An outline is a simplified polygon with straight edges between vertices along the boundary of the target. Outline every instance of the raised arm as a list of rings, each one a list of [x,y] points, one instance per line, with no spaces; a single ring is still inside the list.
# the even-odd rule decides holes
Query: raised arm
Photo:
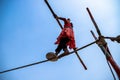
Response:
[[[58,19],[65,21],[66,21],[66,18],[58,17]]]
[[[56,14],[55,17],[57,19],[59,19],[65,21],[66,21],[66,18],[60,17],[59,18]]]

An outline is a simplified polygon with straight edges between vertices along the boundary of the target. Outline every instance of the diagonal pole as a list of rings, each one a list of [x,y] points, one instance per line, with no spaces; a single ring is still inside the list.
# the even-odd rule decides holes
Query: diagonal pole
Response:
[[[115,71],[119,79],[120,79],[120,68],[119,67],[114,60],[111,54],[107,45],[107,43],[104,39],[98,27],[98,26],[95,21],[89,9],[90,8],[86,8],[91,19],[94,25],[99,36],[100,42],[101,43],[97,45],[101,48],[101,49],[105,55],[106,57],[106,59],[111,65]],[[94,37],[96,39],[94,34],[92,32],[92,34]],[[113,74],[114,79],[116,80],[115,76]],[[113,73],[112,69],[110,68],[111,69],[112,73]],[[110,65],[108,66],[110,67]]]
[[[54,17],[57,15],[55,13],[49,4],[47,0],[44,0],[49,9],[53,15],[53,16],[56,20],[59,25],[62,30],[63,28],[59,20]]]
[[[74,51],[77,57],[83,66],[86,71],[87,69],[87,68],[83,61],[80,57],[77,51],[76,50],[75,48]]]
[[[82,59],[80,57],[77,51],[76,52],[74,48],[74,50],[76,55],[83,66],[86,71],[87,69],[87,68],[84,63]],[[45,2],[53,15],[55,17],[56,14],[54,12],[49,4],[47,0],[45,0]],[[57,21],[61,29],[63,29],[62,25],[61,24],[58,19],[55,18]]]

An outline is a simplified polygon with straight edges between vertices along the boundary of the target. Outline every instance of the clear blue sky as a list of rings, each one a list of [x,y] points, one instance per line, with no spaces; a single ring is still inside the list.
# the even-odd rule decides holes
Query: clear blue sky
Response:
[[[0,55],[0,71],[1,71],[17,67],[36,62],[41,61],[46,59],[45,56],[47,52],[49,52],[54,51],[57,46],[58,45],[54,45],[54,43],[61,30],[60,30],[59,26],[53,17],[47,6],[44,1],[45,0],[0,0]],[[0,74],[0,80],[113,80],[113,78],[107,65],[105,57],[102,52],[98,47],[95,43],[94,45],[88,47],[80,51],[79,50],[79,54],[88,68],[87,72],[84,69],[77,58],[76,55],[73,54],[69,56],[65,57],[61,59],[56,62],[49,62],[18,70],[2,74]],[[109,36],[114,37],[118,35],[120,35],[120,7],[119,9],[120,1],[118,0],[48,0],[50,4],[54,10],[57,15],[63,17],[70,18],[73,23],[74,27],[75,37],[77,47],[81,47],[93,41],[95,41],[90,32],[90,30],[92,30],[97,34],[93,24],[92,23],[86,10],[86,7],[89,7],[101,31],[104,36]],[[111,42],[110,40],[106,40],[107,42],[114,59],[119,66],[120,66],[120,44],[119,44],[115,42]]]

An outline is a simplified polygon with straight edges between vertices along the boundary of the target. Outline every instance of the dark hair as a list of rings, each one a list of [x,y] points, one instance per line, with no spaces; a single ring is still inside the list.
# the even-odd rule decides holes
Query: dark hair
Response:
[[[70,18],[66,19],[69,20],[70,20]]]

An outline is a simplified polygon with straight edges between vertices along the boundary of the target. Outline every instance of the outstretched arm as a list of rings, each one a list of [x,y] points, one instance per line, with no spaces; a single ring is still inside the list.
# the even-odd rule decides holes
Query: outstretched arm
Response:
[[[59,19],[65,21],[66,21],[66,18],[60,17],[59,18],[56,14],[55,17],[57,19]]]
[[[66,18],[58,17],[58,19],[65,21],[66,21]]]

